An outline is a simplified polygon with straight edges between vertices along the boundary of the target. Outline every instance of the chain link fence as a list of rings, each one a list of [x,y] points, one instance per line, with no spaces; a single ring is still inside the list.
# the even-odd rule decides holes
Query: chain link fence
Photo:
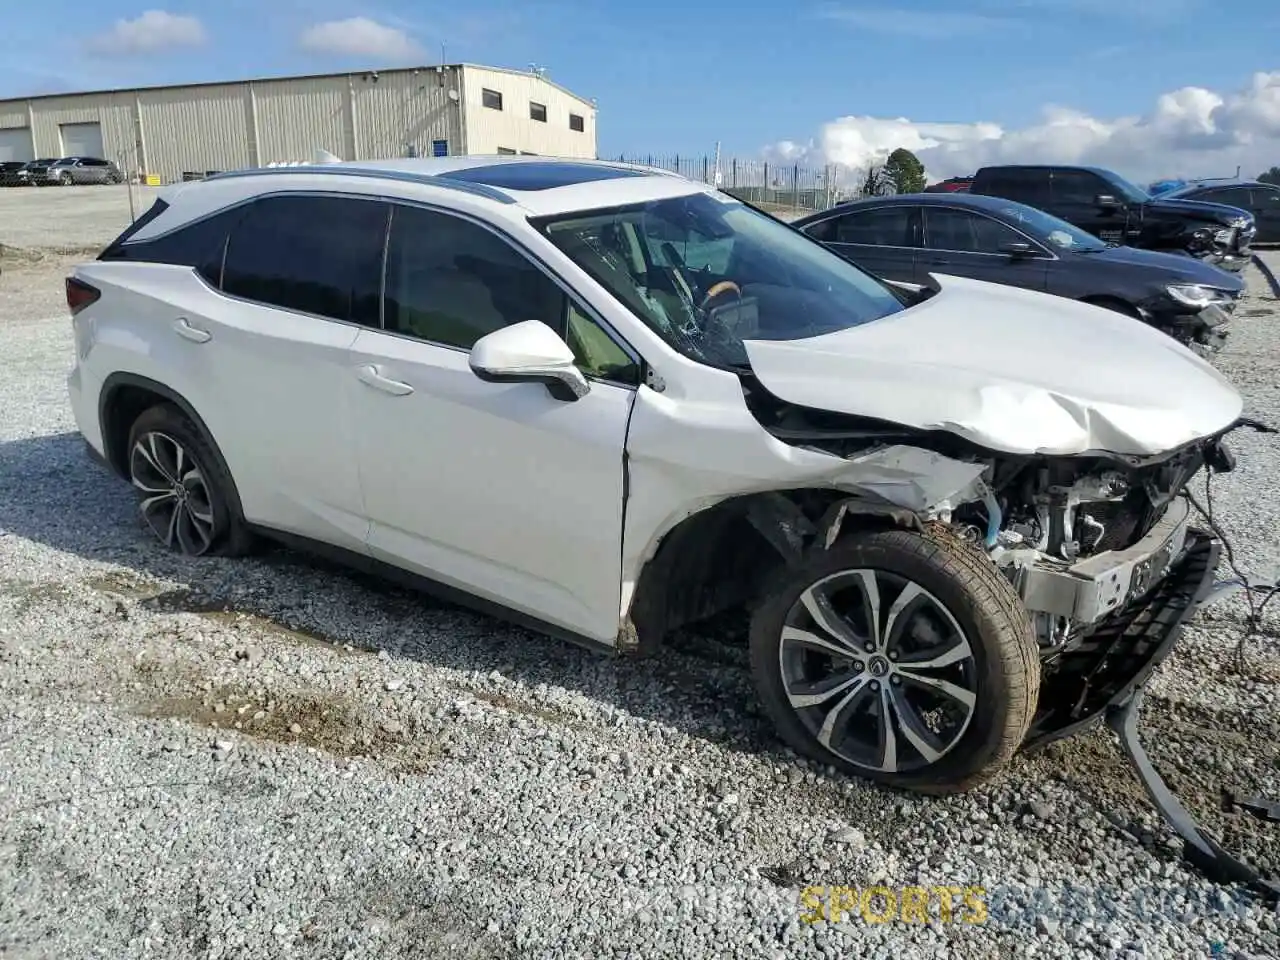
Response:
[[[710,155],[621,154],[602,158],[619,162],[667,170],[697,181],[715,185],[726,192],[784,218],[793,219],[810,212],[826,209],[842,201],[861,197],[866,175],[865,171],[838,164],[808,165]]]

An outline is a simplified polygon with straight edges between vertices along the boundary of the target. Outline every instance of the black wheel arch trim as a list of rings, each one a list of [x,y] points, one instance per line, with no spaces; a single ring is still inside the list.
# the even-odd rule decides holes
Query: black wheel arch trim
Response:
[[[178,407],[200,432],[209,445],[218,467],[229,481],[229,489],[224,492],[236,517],[243,517],[242,506],[232,473],[214,436],[192,404],[177,391],[158,381],[136,374],[124,372],[114,372],[106,378],[99,395],[98,414],[105,461],[112,471],[123,479],[129,480],[127,469],[127,460],[121,456],[122,452],[112,448],[112,431],[108,429],[112,402],[122,388],[133,387],[153,393]]]

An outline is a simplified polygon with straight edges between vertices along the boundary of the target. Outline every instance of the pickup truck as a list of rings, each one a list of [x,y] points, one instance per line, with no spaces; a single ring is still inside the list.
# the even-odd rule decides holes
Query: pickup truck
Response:
[[[1255,218],[1248,211],[1222,204],[1152,196],[1113,171],[1092,167],[1052,165],[1009,165],[982,167],[975,175],[968,192],[1023,202],[1073,224],[1104,241],[1125,246],[1187,254],[1237,273],[1251,260],[1250,246],[1256,232]]]

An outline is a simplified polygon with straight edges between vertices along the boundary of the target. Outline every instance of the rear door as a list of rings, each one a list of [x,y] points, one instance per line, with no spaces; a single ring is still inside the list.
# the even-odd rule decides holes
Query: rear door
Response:
[[[923,247],[919,255],[919,282],[925,282],[930,273],[946,274],[1039,290],[1047,289],[1047,266],[1054,257],[1034,241],[1005,224],[984,214],[960,208],[927,206],[924,210]],[[1032,248],[1029,255],[1012,255],[1008,248],[1012,244],[1027,244]]]
[[[888,204],[881,206],[861,208],[820,221],[806,228],[805,232],[873,275],[884,279],[915,283],[920,216],[918,205]]]

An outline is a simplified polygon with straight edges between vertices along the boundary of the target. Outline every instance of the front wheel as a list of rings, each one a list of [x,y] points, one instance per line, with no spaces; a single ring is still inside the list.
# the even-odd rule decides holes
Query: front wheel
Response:
[[[58,180],[59,185],[64,186],[70,186],[72,183],[72,176],[68,173],[65,172],[60,174]]]
[[[1012,586],[982,552],[945,534],[884,530],[852,534],[785,572],[753,617],[750,642],[753,674],[763,705],[784,740],[799,752],[854,775],[921,792],[942,793],[965,791],[1000,771],[1020,746],[1037,707],[1040,677],[1037,645],[1028,616]]]

